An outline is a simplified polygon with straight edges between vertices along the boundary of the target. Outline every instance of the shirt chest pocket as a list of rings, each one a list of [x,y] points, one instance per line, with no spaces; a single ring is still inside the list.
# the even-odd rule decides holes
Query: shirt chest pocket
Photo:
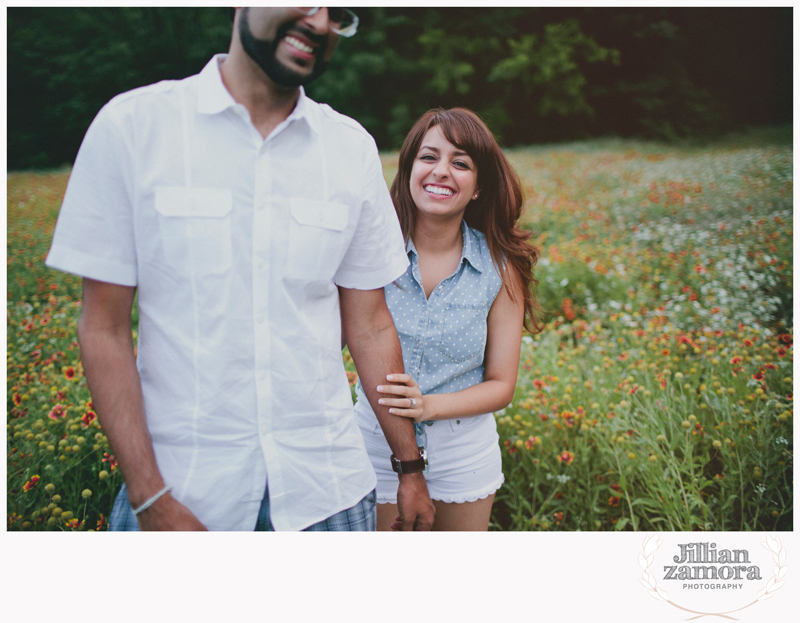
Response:
[[[444,306],[441,336],[439,348],[442,353],[452,360],[458,362],[464,362],[483,354],[485,348],[487,336],[487,326],[486,322],[487,312],[485,305],[447,302]]]
[[[224,272],[231,268],[232,255],[231,224],[232,194],[230,189],[191,187],[160,187],[155,189],[155,207],[158,214],[160,234],[165,256],[168,264],[180,272],[193,272],[199,276],[209,273],[215,274]]]
[[[290,278],[307,281],[332,280],[343,258],[347,248],[345,229],[348,223],[349,211],[345,204],[301,199],[290,199],[290,219],[287,260],[287,273]]]

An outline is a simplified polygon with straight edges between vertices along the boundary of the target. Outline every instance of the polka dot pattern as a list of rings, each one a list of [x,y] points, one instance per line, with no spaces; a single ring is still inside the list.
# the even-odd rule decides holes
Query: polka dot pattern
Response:
[[[454,273],[441,282],[426,300],[419,269],[417,253],[410,239],[407,246],[410,264],[405,274],[393,283],[385,287],[386,300],[400,338],[405,370],[418,384],[423,394],[455,392],[484,381],[484,352],[487,335],[487,315],[503,283],[494,265],[483,233],[469,227],[462,221],[463,248],[461,260]],[[359,389],[358,402],[367,401]]]

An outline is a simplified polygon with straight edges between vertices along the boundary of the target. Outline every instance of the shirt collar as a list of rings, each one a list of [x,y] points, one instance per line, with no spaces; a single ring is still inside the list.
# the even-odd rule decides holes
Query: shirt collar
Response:
[[[199,75],[198,100],[198,112],[206,114],[215,114],[237,105],[235,101],[223,83],[220,71],[220,65],[227,58],[228,54],[217,54],[208,62]],[[294,109],[286,119],[286,123],[296,120],[305,119],[311,129],[319,135],[319,125],[313,101],[306,95],[302,85],[299,89],[298,100]]]
[[[480,247],[474,237],[463,218],[461,223],[462,237],[462,254],[460,263],[465,260],[476,270],[481,273],[483,272]],[[413,240],[409,236],[406,246],[407,255],[413,253],[418,258],[418,253],[414,245]]]

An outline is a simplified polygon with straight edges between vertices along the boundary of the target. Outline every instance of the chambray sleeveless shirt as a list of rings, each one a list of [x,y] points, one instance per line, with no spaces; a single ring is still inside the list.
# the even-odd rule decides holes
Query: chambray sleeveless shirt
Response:
[[[400,339],[405,372],[417,382],[423,395],[456,392],[484,381],[484,354],[487,337],[487,316],[502,285],[502,280],[492,259],[484,233],[469,227],[463,220],[461,225],[463,240],[462,257],[454,273],[442,281],[427,299],[422,285],[417,252],[411,239],[406,243],[410,264],[406,272],[393,283],[384,287],[385,297]],[[357,397],[356,414],[361,421],[375,417],[359,382],[356,388]],[[417,424],[418,439],[424,428],[424,424]]]

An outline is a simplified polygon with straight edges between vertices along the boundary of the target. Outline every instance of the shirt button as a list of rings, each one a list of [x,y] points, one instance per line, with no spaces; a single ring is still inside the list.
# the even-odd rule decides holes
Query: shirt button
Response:
[[[433,421],[428,421],[424,423],[428,426],[432,426],[433,425]]]
[[[456,420],[456,424],[460,424],[460,420]]]
[[[440,292],[443,291],[444,288],[445,287],[440,285],[438,288],[438,289]]]

